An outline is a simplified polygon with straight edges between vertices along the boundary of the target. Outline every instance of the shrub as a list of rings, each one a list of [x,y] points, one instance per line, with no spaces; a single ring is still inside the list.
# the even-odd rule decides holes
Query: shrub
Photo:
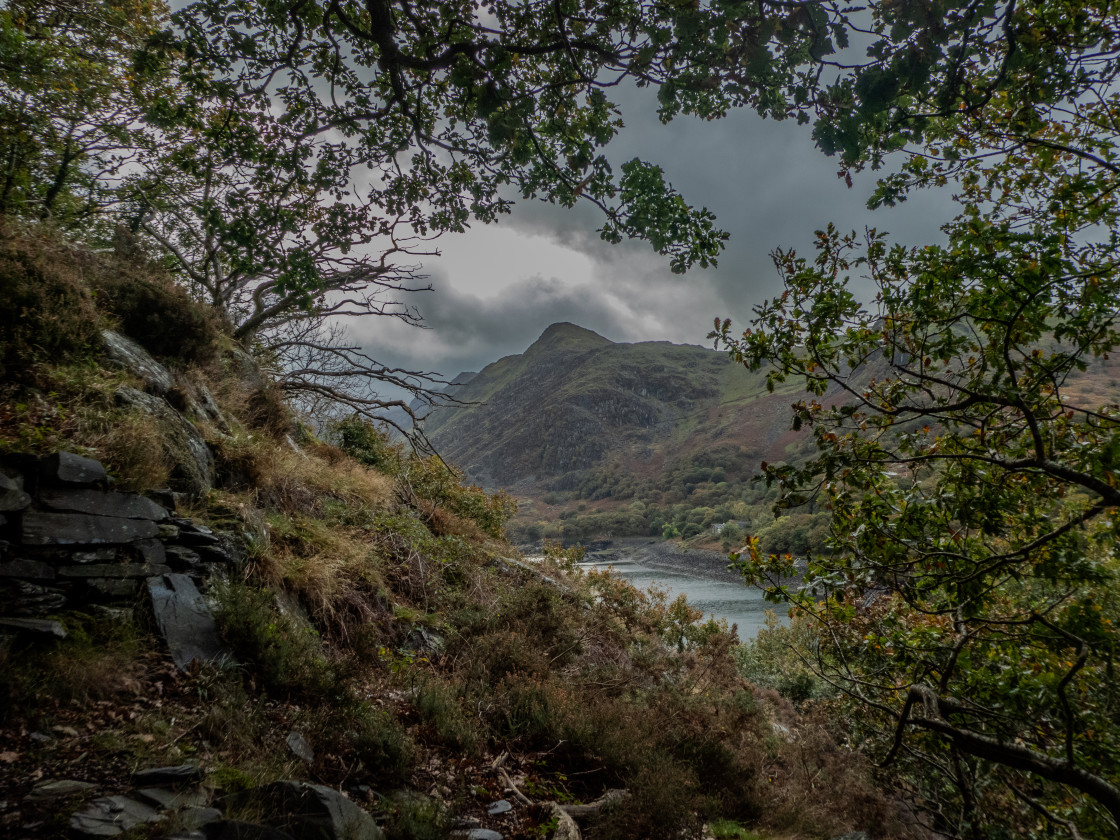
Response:
[[[183,363],[205,363],[216,356],[219,334],[214,315],[205,307],[192,300],[184,289],[153,267],[149,268],[133,262],[118,261],[110,270],[99,273],[92,283],[99,294],[98,303],[118,322],[121,331],[156,356]]]
[[[470,718],[464,711],[453,687],[435,679],[424,679],[417,688],[413,702],[427,735],[439,743],[457,752],[475,754],[479,745],[479,738]]]
[[[227,583],[216,587],[218,598],[217,620],[226,639],[236,652],[253,663],[267,688],[282,694],[299,696],[334,695],[340,688],[340,676],[327,659],[317,632],[308,624],[290,612],[281,610],[273,594],[241,584]]]
[[[99,344],[98,317],[90,295],[81,280],[81,275],[64,246],[5,236],[7,231],[0,228],[0,319],[0,377],[27,382],[29,363],[40,361],[60,362],[73,357],[89,353]]]

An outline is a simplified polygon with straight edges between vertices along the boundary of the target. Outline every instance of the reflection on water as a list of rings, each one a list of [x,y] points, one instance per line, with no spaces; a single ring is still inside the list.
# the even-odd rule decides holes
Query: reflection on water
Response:
[[[608,563],[591,562],[580,564],[583,569],[601,569],[612,567],[618,574],[638,588],[645,589],[654,586],[667,590],[670,601],[683,593],[692,607],[703,610],[706,618],[710,615],[727,620],[729,624],[737,624],[740,641],[752,639],[764,625],[766,610],[774,610],[782,622],[786,624],[786,611],[783,607],[766,602],[760,589],[735,582],[695,576],[682,570],[642,565],[624,557],[615,559]]]

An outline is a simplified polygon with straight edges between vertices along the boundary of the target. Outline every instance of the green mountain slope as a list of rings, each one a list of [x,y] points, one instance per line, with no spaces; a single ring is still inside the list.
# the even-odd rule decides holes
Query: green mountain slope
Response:
[[[484,486],[514,490],[531,515],[554,520],[562,510],[540,511],[532,508],[547,499],[591,502],[596,509],[607,509],[629,498],[663,509],[686,503],[757,502],[762,490],[749,482],[762,460],[785,460],[798,437],[789,432],[790,404],[797,398],[794,388],[767,393],[764,373],[751,373],[714,350],[665,342],[615,343],[574,324],[552,324],[524,354],[506,357],[486,367],[454,392],[466,404],[440,408],[427,420],[426,433],[445,459],[460,466],[470,479]],[[653,517],[647,516],[622,531],[648,534]]]

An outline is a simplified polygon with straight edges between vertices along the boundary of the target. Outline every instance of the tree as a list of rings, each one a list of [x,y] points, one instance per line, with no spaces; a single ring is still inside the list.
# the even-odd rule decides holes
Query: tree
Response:
[[[1038,834],[1107,837],[1120,828],[1120,696],[1113,676],[1120,565],[1116,555],[1120,408],[1110,355],[1118,343],[1117,131],[1120,18],[1095,3],[877,3],[859,27],[870,41],[867,61],[850,67],[823,62],[814,95],[817,143],[851,168],[877,164],[893,149],[906,156],[899,171],[880,180],[872,204],[898,202],[912,189],[952,185],[961,208],[941,244],[907,250],[871,229],[864,237],[819,231],[815,260],[775,253],[786,290],[757,308],[749,330],[737,336],[720,320],[713,335],[753,370],[769,365],[771,383],[798,377],[809,396],[794,406],[794,425],[811,429],[818,454],[804,465],[763,465],[767,480],[781,487],[783,508],[815,499],[832,511],[829,553],[812,556],[802,589],[779,585],[794,570],[787,558],[765,556],[751,540],[739,562],[750,579],[773,581],[772,593],[819,620],[821,645],[813,655],[817,671],[852,699],[853,719],[938,832],[968,837]],[[866,306],[857,299],[859,284],[874,291]]]
[[[349,385],[387,375],[343,340],[333,342],[327,320],[346,314],[386,314],[417,322],[406,295],[420,288],[417,261],[439,234],[496,219],[517,195],[562,203],[589,201],[603,209],[603,238],[644,237],[680,271],[713,263],[725,237],[708,212],[690,207],[653,164],[633,159],[615,170],[603,152],[620,124],[608,92],[624,81],[659,86],[664,119],[683,111],[711,118],[743,102],[784,117],[782,85],[803,55],[824,52],[827,22],[815,9],[791,9],[785,0],[708,7],[611,0],[478,4],[457,2],[205,0],[185,7],[137,53],[136,31],[103,16],[118,0],[56,0],[51,7],[83,15],[73,28],[61,18],[11,18],[14,73],[30,54],[28,32],[116,39],[113,66],[95,81],[121,110],[62,89],[59,120],[35,122],[17,144],[22,149],[70,148],[58,135],[68,125],[111,127],[129,162],[96,167],[100,147],[85,145],[86,170],[63,163],[24,168],[30,195],[51,191],[51,172],[71,192],[85,175],[90,222],[122,222],[168,259],[193,289],[226,314],[236,335],[278,358],[324,352],[315,379],[286,378],[292,389],[322,396],[354,397]],[[425,392],[423,372],[396,371],[389,376]],[[377,410],[375,394],[342,401],[352,409]],[[161,74],[170,84],[151,86]]]
[[[9,0],[0,14],[0,212],[54,220],[67,227],[94,223],[114,202],[113,189],[136,158],[143,107],[132,60],[135,48],[159,30],[166,18],[166,7],[157,0],[102,0],[96,3],[79,0]],[[164,81],[154,76],[146,79],[146,93],[158,92]]]

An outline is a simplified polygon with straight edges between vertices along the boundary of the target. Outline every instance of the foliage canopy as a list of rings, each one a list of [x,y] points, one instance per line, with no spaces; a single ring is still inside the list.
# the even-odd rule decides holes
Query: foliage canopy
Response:
[[[1117,453],[1120,413],[1109,355],[1118,343],[1117,128],[1118,19],[1106,6],[1092,2],[928,3],[875,3],[860,33],[870,40],[867,62],[841,68],[817,89],[817,142],[855,169],[900,148],[903,165],[880,181],[871,204],[902,201],[913,188],[952,186],[960,214],[945,227],[946,241],[918,249],[889,244],[885,234],[844,235],[832,228],[819,232],[814,260],[779,251],[774,258],[786,285],[781,296],[758,307],[750,329],[737,337],[718,320],[714,336],[752,369],[771,365],[771,381],[799,378],[809,395],[795,406],[795,425],[811,428],[819,454],[806,466],[764,465],[768,480],[781,486],[785,507],[814,498],[832,510],[831,550],[810,558],[804,589],[776,586],[772,592],[819,619],[822,632],[816,670],[852,698],[860,728],[926,807],[931,827],[954,836],[1113,836],[1120,821],[1120,698],[1112,674],[1117,643]],[[740,560],[748,577],[763,579],[794,572],[792,557],[765,556],[753,540]],[[857,295],[869,286],[875,297],[864,306]]]

